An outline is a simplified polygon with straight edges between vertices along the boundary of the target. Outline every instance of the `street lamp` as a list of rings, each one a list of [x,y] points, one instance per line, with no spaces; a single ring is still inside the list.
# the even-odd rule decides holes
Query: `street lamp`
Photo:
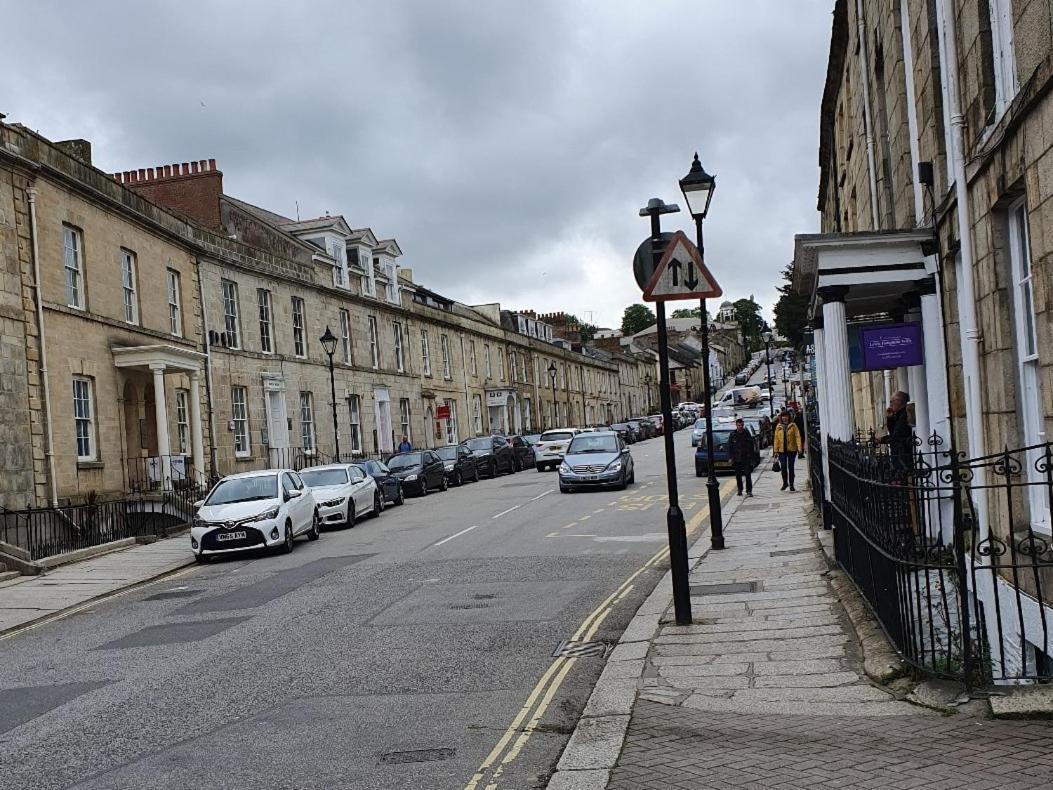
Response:
[[[557,367],[554,361],[550,363],[547,369],[551,380],[552,396],[552,423],[549,428],[556,428],[556,411],[557,407],[556,402],[556,383]]]
[[[774,405],[772,388],[771,369],[771,358],[770,347],[773,334],[766,323],[763,330],[762,337],[765,343],[767,379],[767,387],[769,394],[769,399],[770,415],[773,420],[774,417]]]
[[[650,414],[652,410],[651,385],[653,380],[651,375],[649,373],[645,375],[644,381],[646,386],[647,396],[647,403],[648,413]]]
[[[708,475],[706,483],[711,523],[711,545],[713,549],[725,549],[723,531],[719,484],[715,475],[712,412],[713,395],[709,361],[710,354],[709,337],[709,326],[705,299],[700,299],[700,322],[703,364],[703,381],[706,427],[706,442],[708,457]],[[679,183],[687,205],[696,225],[696,242],[700,257],[704,258],[703,221],[706,217],[715,191],[715,177],[707,173],[702,166],[696,152],[688,173]]]
[[[335,378],[333,362],[333,356],[335,352],[337,340],[336,336],[332,332],[328,325],[327,325],[324,333],[319,340],[328,357],[328,362],[331,387],[331,398],[332,414],[334,437],[336,456],[336,461],[340,462],[340,455],[339,434],[337,422],[337,410],[335,394]]]

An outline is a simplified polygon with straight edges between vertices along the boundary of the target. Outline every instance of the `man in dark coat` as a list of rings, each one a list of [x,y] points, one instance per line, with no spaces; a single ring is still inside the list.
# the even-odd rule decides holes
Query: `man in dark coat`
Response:
[[[914,450],[914,435],[906,407],[909,402],[909,395],[902,391],[897,391],[890,400],[889,412],[886,422],[888,434],[880,439],[881,443],[888,444],[890,449],[890,458],[893,468],[899,471],[906,471],[911,468]]]
[[[728,439],[728,447],[729,457],[733,464],[738,488],[738,495],[742,497],[744,484],[747,497],[753,497],[751,471],[753,467],[755,452],[754,440],[751,434],[745,430],[743,419],[738,418],[735,423],[736,427]]]

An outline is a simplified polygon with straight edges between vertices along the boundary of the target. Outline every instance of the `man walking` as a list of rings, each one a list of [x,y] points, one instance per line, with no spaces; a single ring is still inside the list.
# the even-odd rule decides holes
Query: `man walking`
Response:
[[[413,448],[407,436],[403,436],[401,442],[398,447],[398,452],[410,452]]]
[[[738,496],[743,496],[744,483],[747,497],[753,497],[751,473],[755,450],[753,437],[745,429],[743,420],[739,417],[735,422],[736,428],[731,434],[728,440],[729,457],[733,464],[738,488]]]
[[[775,427],[773,452],[779,463],[783,483],[781,490],[795,491],[795,480],[794,463],[802,448],[801,436],[797,426],[791,419],[790,413],[784,410],[779,416],[779,424]]]

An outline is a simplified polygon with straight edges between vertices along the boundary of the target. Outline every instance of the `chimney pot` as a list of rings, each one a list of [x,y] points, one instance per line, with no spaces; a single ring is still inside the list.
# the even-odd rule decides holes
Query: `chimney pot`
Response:
[[[212,158],[208,160],[210,169],[212,170],[216,170],[216,159]]]

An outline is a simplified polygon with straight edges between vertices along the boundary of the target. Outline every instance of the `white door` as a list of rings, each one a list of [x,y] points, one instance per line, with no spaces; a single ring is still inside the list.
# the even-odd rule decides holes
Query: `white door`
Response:
[[[379,448],[382,453],[390,453],[394,452],[390,398],[386,389],[375,389],[374,393],[376,422]]]
[[[284,391],[276,390],[267,390],[266,395],[266,415],[268,431],[269,462],[270,468],[280,468],[290,465],[289,450],[289,434],[284,395]]]

